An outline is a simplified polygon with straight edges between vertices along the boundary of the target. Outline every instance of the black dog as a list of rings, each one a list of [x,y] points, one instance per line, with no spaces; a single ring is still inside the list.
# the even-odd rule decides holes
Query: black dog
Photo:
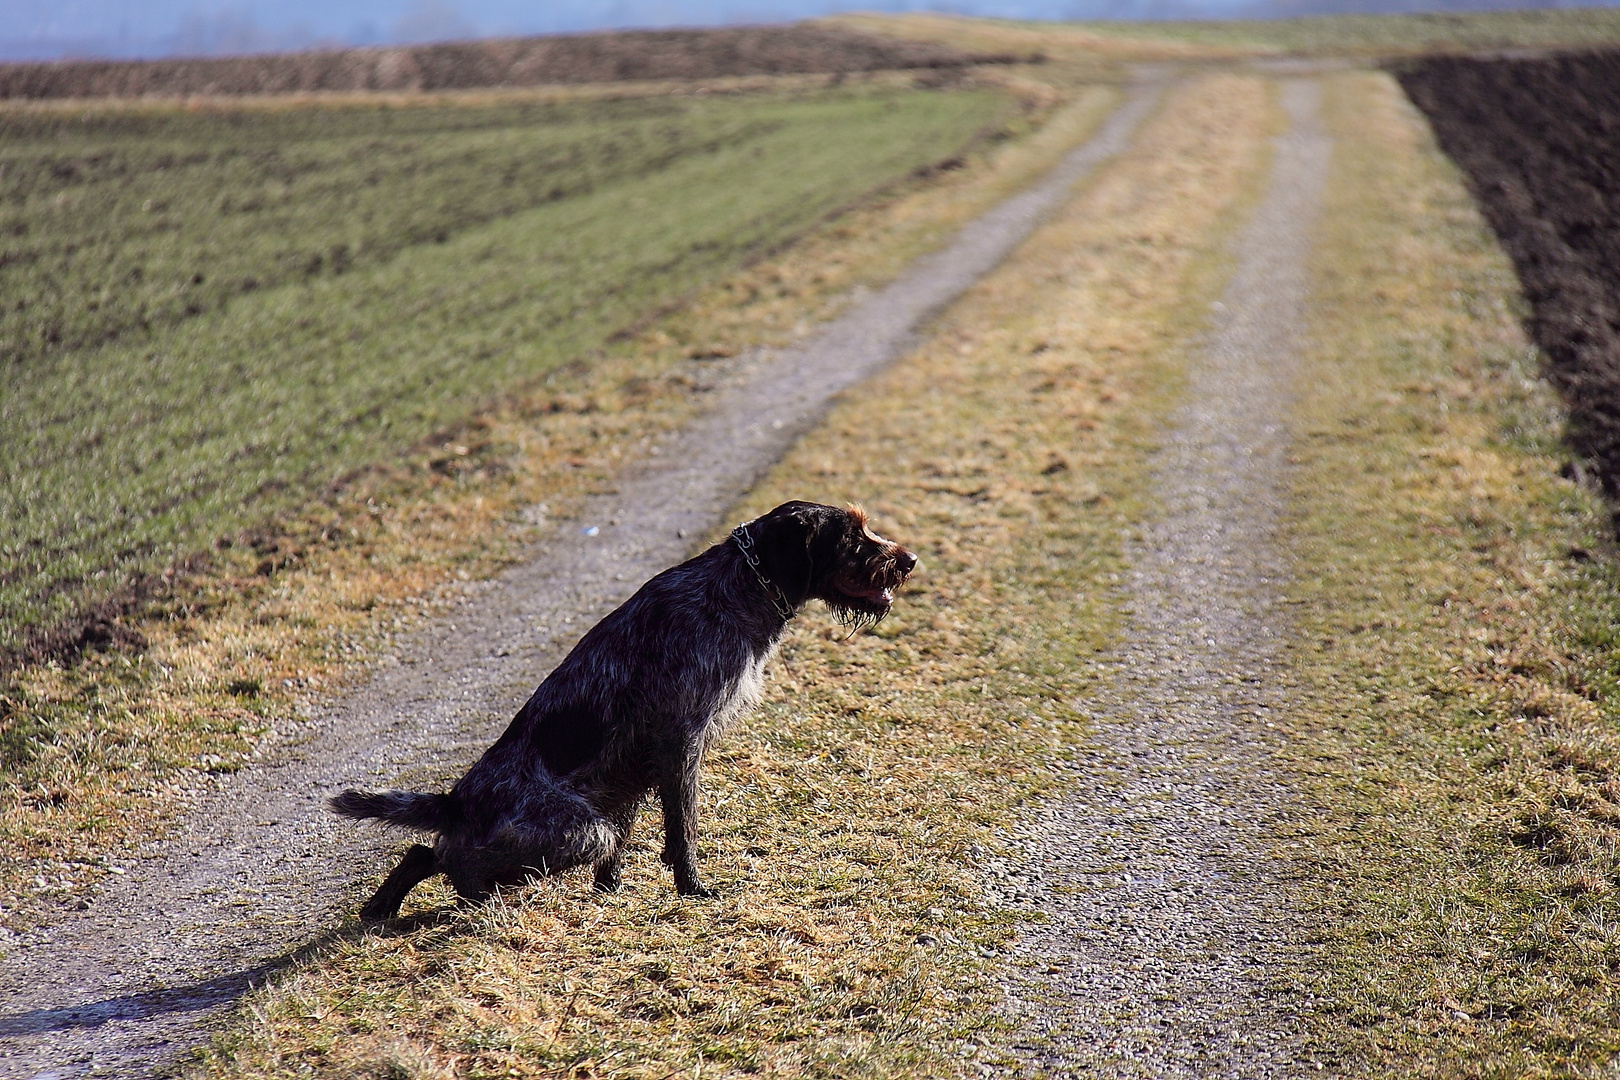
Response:
[[[705,750],[727,725],[758,702],[764,669],[788,622],[809,599],[820,598],[854,629],[885,617],[896,590],[918,564],[914,553],[869,531],[861,510],[791,501],[733,531],[729,539],[658,575],[587,633],[558,667],[544,680],[501,737],[448,794],[346,791],[328,802],[337,814],[436,833],[435,846],[413,845],[361,912],[363,920],[395,917],[409,889],[435,873],[446,873],[462,898],[480,901],[498,889],[591,863],[599,889],[618,888],[623,846],[645,797],[656,789],[665,815],[664,855],[681,895],[712,896],[698,879],[694,854],[700,767]]]

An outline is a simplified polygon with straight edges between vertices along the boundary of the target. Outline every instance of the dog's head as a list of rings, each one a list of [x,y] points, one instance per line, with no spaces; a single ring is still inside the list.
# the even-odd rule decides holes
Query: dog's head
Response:
[[[754,540],[763,573],[796,605],[815,597],[824,601],[845,624],[855,628],[876,623],[888,613],[896,591],[919,564],[915,553],[874,533],[868,526],[864,512],[858,507],[841,508],[808,502],[786,502],[746,526]]]

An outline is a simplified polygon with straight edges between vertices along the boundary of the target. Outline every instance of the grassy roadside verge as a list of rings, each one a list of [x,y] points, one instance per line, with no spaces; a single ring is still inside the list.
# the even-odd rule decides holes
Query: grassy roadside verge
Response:
[[[1367,1073],[1436,1076],[1596,1075],[1620,1047],[1613,1024],[1620,960],[1620,779],[1615,721],[1620,709],[1620,578],[1599,500],[1560,476],[1557,414],[1550,391],[1533,380],[1538,361],[1520,329],[1513,273],[1419,118],[1385,75],[1349,74],[1330,78],[1326,117],[1338,142],[1317,269],[1316,341],[1298,410],[1297,669],[1301,683],[1295,736],[1321,812],[1312,828],[1310,873],[1337,930],[1327,943],[1320,1039],[1345,1044]]]
[[[442,892],[418,901],[439,917],[395,933],[355,935],[258,995],[200,1068],[206,1076],[375,1075],[952,1075],[988,1030],[996,979],[983,958],[1012,928],[981,899],[976,861],[1021,805],[1058,781],[1048,763],[1074,740],[1092,654],[1108,645],[1117,618],[1110,600],[1126,523],[1142,513],[1144,453],[1179,384],[1179,348],[1218,289],[1223,232],[1260,177],[1272,115],[1263,81],[1223,76],[1180,90],[1130,153],[958,306],[924,347],[848,400],[771,474],[737,513],[755,512],[789,496],[863,499],[884,528],[920,547],[928,569],[877,633],[848,641],[822,616],[804,618],[785,647],[764,708],[712,757],[705,845],[719,901],[677,903],[648,845],[632,852],[623,894],[601,899],[573,879],[528,889],[519,905],[452,914]]]
[[[436,607],[465,578],[490,574],[516,556],[535,533],[537,504],[552,518],[568,515],[578,498],[603,486],[646,440],[690,417],[733,355],[753,345],[785,343],[836,311],[858,287],[880,285],[963,223],[1039,175],[1094,128],[1117,98],[1104,87],[1068,96],[1049,91],[1037,102],[1040,125],[1011,141],[981,148],[955,170],[922,178],[878,202],[856,209],[774,257],[718,284],[681,309],[451,430],[442,444],[420,445],[403,461],[354,476],[333,496],[286,518],[258,543],[217,551],[208,573],[177,582],[166,600],[130,627],[146,644],[88,653],[75,665],[39,664],[12,674],[0,690],[0,745],[8,765],[0,782],[0,923],[19,929],[81,901],[126,850],[161,828],[214,773],[237,769],[279,738],[297,735],[309,702],[362,675],[369,661]]]

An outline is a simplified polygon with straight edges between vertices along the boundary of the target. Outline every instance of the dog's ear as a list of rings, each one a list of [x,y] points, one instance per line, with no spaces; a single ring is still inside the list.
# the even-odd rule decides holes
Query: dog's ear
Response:
[[[755,524],[763,539],[777,544],[807,547],[811,544],[824,525],[827,515],[833,508],[814,503],[799,501],[790,501],[782,504],[757,520]]]
[[[769,577],[792,599],[801,600],[809,595],[818,561],[817,550],[827,531],[830,515],[842,516],[842,512],[830,507],[803,501],[792,501],[780,505],[754,522],[762,566]]]

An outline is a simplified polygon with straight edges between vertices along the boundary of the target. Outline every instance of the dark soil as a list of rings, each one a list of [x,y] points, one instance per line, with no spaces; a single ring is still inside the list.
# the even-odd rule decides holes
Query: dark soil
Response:
[[[1429,118],[1442,148],[1465,174],[1487,218],[1514,263],[1531,309],[1527,327],[1545,356],[1546,374],[1565,397],[1570,414],[1569,437],[1575,453],[1588,465],[1610,498],[1620,497],[1620,52],[1609,51],[1522,60],[1435,58],[1405,66],[1396,73],[1408,96]]]
[[[828,27],[797,25],[698,30],[642,31],[508,39],[426,45],[232,57],[133,61],[75,61],[0,65],[0,98],[44,99],[61,98],[268,94],[325,91],[421,91],[647,80],[686,80],[733,76],[809,73],[854,73],[879,70],[964,67],[972,64],[1021,62],[1032,58],[970,53],[932,43],[896,40]]]

